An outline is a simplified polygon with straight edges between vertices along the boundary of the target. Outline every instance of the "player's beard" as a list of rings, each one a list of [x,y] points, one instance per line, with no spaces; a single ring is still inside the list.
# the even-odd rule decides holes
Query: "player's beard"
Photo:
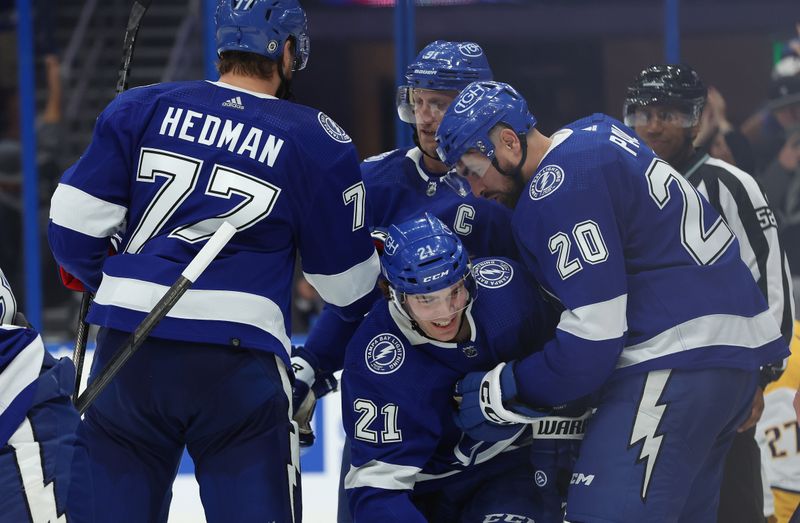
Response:
[[[510,192],[506,193],[507,203],[504,200],[503,204],[512,209],[515,208],[521,195],[525,185],[520,173],[516,172],[509,177],[511,184]]]

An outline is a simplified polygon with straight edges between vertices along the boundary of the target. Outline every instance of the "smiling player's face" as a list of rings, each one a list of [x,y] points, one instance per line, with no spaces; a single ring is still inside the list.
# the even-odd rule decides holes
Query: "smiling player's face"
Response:
[[[463,322],[464,311],[469,301],[469,293],[463,280],[451,286],[432,293],[407,295],[405,299],[409,312],[420,328],[428,337],[440,341],[449,341],[454,339],[458,333]]]

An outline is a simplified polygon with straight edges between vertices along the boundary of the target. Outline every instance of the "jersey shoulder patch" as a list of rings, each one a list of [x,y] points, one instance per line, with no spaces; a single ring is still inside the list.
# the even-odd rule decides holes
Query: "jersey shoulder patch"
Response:
[[[320,124],[327,134],[334,140],[340,143],[349,143],[353,141],[346,132],[331,118],[322,112],[318,112],[317,118]]]
[[[390,374],[398,370],[405,360],[405,348],[400,338],[391,333],[381,333],[373,338],[367,345],[364,355],[366,364],[369,370],[376,374]]]
[[[564,180],[564,171],[559,165],[551,164],[542,168],[536,173],[531,181],[529,188],[529,197],[534,200],[539,200],[546,197],[556,191],[562,184]]]
[[[478,284],[483,287],[492,289],[502,287],[509,283],[512,279],[514,274],[514,269],[510,264],[500,259],[495,258],[491,258],[478,262],[472,269],[473,276]]]

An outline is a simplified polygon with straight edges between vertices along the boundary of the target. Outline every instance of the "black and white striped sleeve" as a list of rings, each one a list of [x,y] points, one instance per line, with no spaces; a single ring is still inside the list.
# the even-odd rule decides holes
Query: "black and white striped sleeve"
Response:
[[[791,277],[785,252],[779,238],[776,220],[759,185],[751,175],[724,161],[708,157],[700,169],[701,179],[697,188],[722,215],[740,243],[741,255],[765,297],[787,343],[791,343],[793,326],[794,306]]]

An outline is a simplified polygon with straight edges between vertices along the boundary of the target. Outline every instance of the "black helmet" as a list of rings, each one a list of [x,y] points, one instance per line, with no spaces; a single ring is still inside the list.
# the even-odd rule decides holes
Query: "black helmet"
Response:
[[[767,105],[769,109],[774,110],[800,102],[800,73],[790,76],[785,76],[776,78],[771,81],[769,92],[769,101]]]
[[[674,106],[689,113],[693,126],[698,123],[706,99],[707,89],[697,73],[690,67],[686,65],[668,64],[650,65],[641,71],[632,86],[628,87],[623,112],[626,124],[631,125],[629,116],[633,115],[637,108],[654,104]]]

